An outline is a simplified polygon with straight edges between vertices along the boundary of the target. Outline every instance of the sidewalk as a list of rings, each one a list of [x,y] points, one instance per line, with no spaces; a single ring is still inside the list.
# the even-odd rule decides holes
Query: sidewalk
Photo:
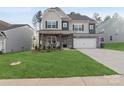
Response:
[[[46,78],[30,79],[8,79],[0,80],[0,86],[107,86],[111,85],[113,86],[124,85],[124,77],[120,75],[113,75],[109,76],[96,76],[84,77],[80,77],[64,78]]]

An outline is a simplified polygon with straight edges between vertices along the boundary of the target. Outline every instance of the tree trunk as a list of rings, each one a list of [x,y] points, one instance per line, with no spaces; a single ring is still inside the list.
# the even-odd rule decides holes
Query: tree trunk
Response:
[[[39,22],[39,30],[41,30],[41,22]]]
[[[41,30],[41,22],[39,22],[39,30]]]

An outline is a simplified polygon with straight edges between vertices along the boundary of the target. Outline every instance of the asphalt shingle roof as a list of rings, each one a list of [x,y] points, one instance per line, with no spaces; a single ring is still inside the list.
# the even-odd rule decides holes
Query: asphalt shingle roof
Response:
[[[0,29],[1,30],[7,30],[16,28],[21,27],[26,25],[20,24],[13,24],[9,26],[2,29]]]
[[[54,10],[55,11],[63,18],[69,18],[69,17],[63,10],[58,7],[54,7],[50,8],[46,9],[48,10],[44,10],[47,11]]]
[[[16,28],[28,25],[29,24],[10,24],[1,20],[0,21],[0,33],[2,31],[6,31],[7,30]]]
[[[1,29],[0,30],[4,31],[7,30],[16,28],[24,26],[26,26],[26,24],[13,24],[7,27],[5,27]]]
[[[11,25],[11,24],[8,23],[1,20],[0,21],[0,29],[3,29]]]
[[[74,13],[74,12],[67,15],[73,20],[84,20],[95,21],[95,20],[85,15],[82,15],[78,13]]]

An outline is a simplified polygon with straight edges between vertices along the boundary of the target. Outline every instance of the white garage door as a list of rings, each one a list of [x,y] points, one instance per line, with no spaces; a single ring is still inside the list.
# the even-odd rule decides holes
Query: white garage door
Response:
[[[76,48],[96,48],[97,44],[96,43],[96,38],[74,38],[73,43],[73,47]]]

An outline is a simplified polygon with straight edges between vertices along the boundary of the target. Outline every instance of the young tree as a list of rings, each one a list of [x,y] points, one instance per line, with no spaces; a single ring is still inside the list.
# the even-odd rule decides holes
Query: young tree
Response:
[[[107,15],[109,16],[107,16],[104,18],[104,22],[112,18],[110,17],[112,16]]]
[[[41,30],[41,26],[42,18],[42,13],[43,12],[39,11],[34,15],[32,20],[33,26],[37,28],[38,25],[39,30]]]
[[[93,18],[97,23],[98,26],[102,21],[102,16],[101,18],[99,13],[95,13],[93,14]]]
[[[42,12],[40,11],[38,11],[33,17],[32,21],[33,25],[37,30],[41,30],[41,26],[42,18]],[[36,34],[34,37],[36,39],[33,39],[33,43],[34,47],[36,50],[40,48],[40,42],[39,35],[39,31],[36,31],[35,35]]]

